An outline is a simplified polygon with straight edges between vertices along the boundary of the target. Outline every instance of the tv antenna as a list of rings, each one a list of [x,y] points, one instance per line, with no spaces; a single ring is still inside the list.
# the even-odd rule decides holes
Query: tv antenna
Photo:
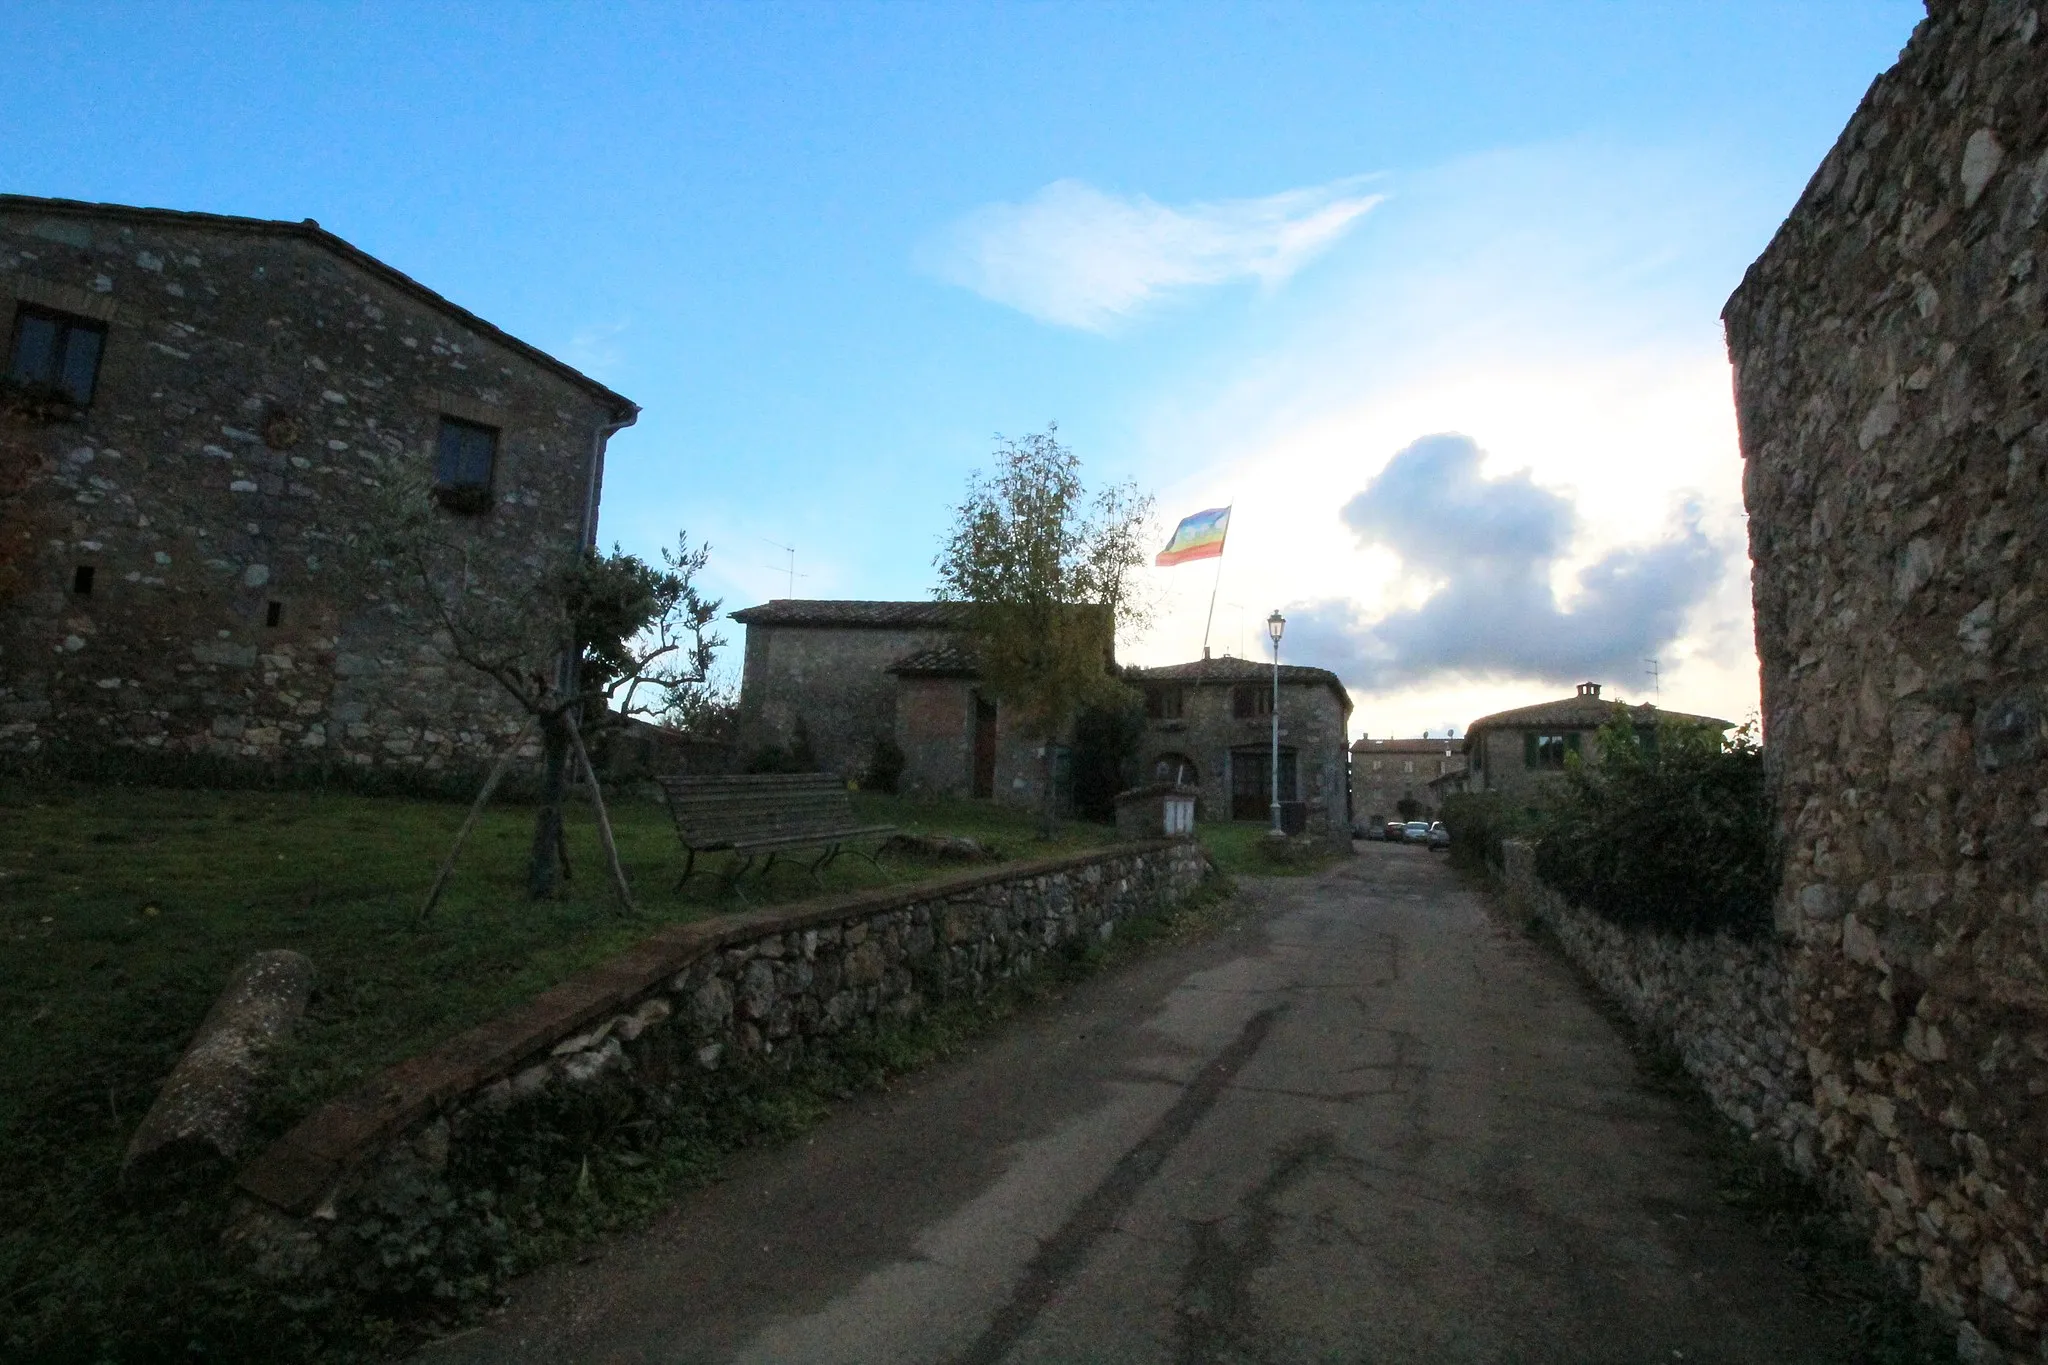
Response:
[[[795,569],[796,551],[794,547],[786,546],[765,537],[756,537],[788,555],[787,565],[781,566],[762,566],[786,574],[788,579],[788,597],[794,599],[794,585],[796,580],[810,575],[797,573]]]
[[[1661,695],[1660,665],[1658,657],[1647,657],[1643,660],[1646,666],[1645,670],[1652,683],[1653,695]]]

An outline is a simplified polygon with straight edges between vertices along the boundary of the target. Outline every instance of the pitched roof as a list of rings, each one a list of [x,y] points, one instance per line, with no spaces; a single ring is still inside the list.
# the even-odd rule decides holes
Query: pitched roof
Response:
[[[1594,729],[1606,724],[1618,713],[1629,713],[1640,724],[1653,724],[1661,718],[1703,724],[1722,730],[1731,728],[1734,723],[1716,718],[1672,711],[1663,711],[1648,702],[1633,706],[1620,701],[1581,695],[1495,713],[1476,720],[1468,727],[1467,738],[1487,728],[1534,728],[1548,726],[1563,729]]]
[[[774,599],[766,603],[731,613],[731,619],[746,625],[873,628],[880,629],[956,629],[965,625],[963,604],[932,601],[897,601]]]
[[[0,209],[73,217],[89,217],[256,235],[299,238],[325,250],[457,320],[517,354],[585,389],[611,407],[620,418],[638,416],[640,406],[558,359],[504,331],[401,272],[324,229],[310,217],[298,222],[0,193]]]
[[[1230,657],[1213,657],[1186,663],[1146,667],[1126,667],[1124,677],[1127,682],[1179,682],[1199,685],[1273,682],[1274,665]],[[1346,715],[1354,708],[1347,692],[1336,673],[1318,667],[1281,664],[1278,669],[1281,685],[1327,686],[1337,697]]]
[[[885,671],[899,675],[933,677],[976,678],[980,676],[978,664],[971,650],[959,644],[949,642],[912,653],[890,665]]]

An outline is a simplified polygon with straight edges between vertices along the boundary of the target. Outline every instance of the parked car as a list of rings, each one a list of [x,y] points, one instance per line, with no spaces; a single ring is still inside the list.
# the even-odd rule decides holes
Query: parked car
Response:
[[[1433,822],[1429,828],[1427,836],[1427,843],[1430,850],[1448,849],[1450,842],[1450,834],[1446,826],[1441,822]]]
[[[1351,835],[1352,839],[1375,840],[1384,838],[1384,831],[1381,825],[1376,822],[1355,821],[1351,828]]]
[[[1398,821],[1389,821],[1384,824],[1382,836],[1388,842],[1398,842],[1405,839],[1405,827],[1403,823]]]
[[[1429,837],[1431,823],[1420,820],[1407,822],[1402,828],[1402,837],[1406,843],[1426,843]]]

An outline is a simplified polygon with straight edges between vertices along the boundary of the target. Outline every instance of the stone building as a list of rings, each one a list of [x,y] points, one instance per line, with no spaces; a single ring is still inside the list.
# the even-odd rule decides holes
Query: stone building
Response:
[[[1715,718],[1661,710],[1647,703],[1634,706],[1602,697],[1599,683],[1586,682],[1570,697],[1484,716],[1470,724],[1464,745],[1466,762],[1464,791],[1500,793],[1510,799],[1530,797],[1544,784],[1562,774],[1568,755],[1579,754],[1589,763],[1598,755],[1598,730],[1619,716],[1626,716],[1640,733],[1653,733],[1660,721],[1671,720],[1706,725],[1725,732],[1733,723]]]
[[[747,628],[737,742],[742,762],[771,746],[793,751],[802,735],[818,768],[861,781],[872,769],[878,741],[891,739],[906,760],[898,789],[908,795],[980,797],[1033,807],[1043,798],[1043,763],[1038,741],[1013,722],[1010,710],[982,691],[972,656],[963,643],[964,607],[946,602],[778,599],[731,614]],[[1064,784],[1071,755],[1064,744],[1055,748],[1055,785]]]
[[[1977,0],[1933,0],[1896,66],[1879,78],[1724,311],[1742,440],[1765,738],[1786,859],[1778,903],[1825,1172],[1872,1218],[1877,1246],[1909,1266],[1924,1297],[1969,1321],[1961,1340],[1969,1359],[2039,1359],[2048,1307],[2048,841],[2048,420],[2048,37],[2033,6]]]
[[[634,404],[314,225],[0,195],[0,321],[7,350],[0,388],[0,751],[111,745],[255,760],[433,767],[491,756],[524,721],[491,683],[448,658],[431,623],[408,615],[386,583],[339,563],[338,542],[361,525],[385,469],[430,473],[442,516],[494,593],[524,592],[547,554],[593,541],[606,439],[637,416]]]
[[[1362,737],[1350,746],[1351,806],[1355,821],[1368,826],[1405,818],[1434,819],[1440,805],[1441,779],[1464,771],[1463,742],[1454,738],[1374,739]],[[1416,813],[1411,817],[1402,815],[1400,807],[1405,800]]]
[[[1124,669],[1123,680],[1144,692],[1147,722],[1139,756],[1144,781],[1175,780],[1197,788],[1199,820],[1270,821],[1272,758],[1273,666],[1226,656],[1167,666]],[[1278,766],[1282,802],[1299,803],[1307,832],[1348,844],[1346,741],[1352,702],[1336,674],[1317,667],[1281,665],[1279,695],[1280,745]]]

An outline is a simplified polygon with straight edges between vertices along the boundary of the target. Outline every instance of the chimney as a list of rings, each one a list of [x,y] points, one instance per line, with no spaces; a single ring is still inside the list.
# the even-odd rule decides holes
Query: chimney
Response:
[[[1578,697],[1598,699],[1601,693],[1601,685],[1596,682],[1589,681],[1578,684],[1577,693]]]

